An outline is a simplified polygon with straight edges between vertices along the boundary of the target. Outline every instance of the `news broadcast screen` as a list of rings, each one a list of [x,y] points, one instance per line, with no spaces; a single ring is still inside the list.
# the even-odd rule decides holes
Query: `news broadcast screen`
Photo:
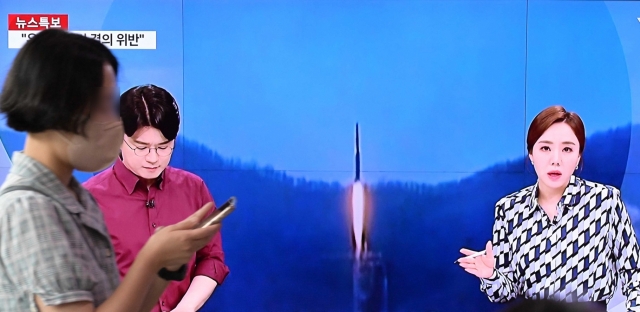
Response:
[[[640,226],[640,2],[622,1],[463,0],[459,1],[232,1],[170,0],[108,1],[1,1],[0,24],[8,28],[0,33],[0,73],[4,78],[18,50],[36,33],[54,26],[98,40],[111,49],[122,65],[117,80],[121,91],[143,84],[159,85],[172,93],[180,109],[181,125],[170,165],[200,175],[219,204],[236,195],[239,208],[225,220],[222,232],[225,260],[231,272],[200,311],[353,311],[357,291],[353,260],[354,248],[365,248],[375,256],[383,289],[377,295],[389,311],[501,311],[505,305],[490,302],[480,290],[480,281],[452,262],[460,257],[460,247],[481,250],[492,236],[496,201],[537,181],[526,147],[527,128],[538,112],[555,103],[580,114],[586,127],[586,144],[578,177],[618,187],[636,231]],[[0,153],[0,177],[5,177],[11,165],[11,155],[23,148],[25,134],[13,131],[2,122],[0,132],[4,153]],[[608,311],[624,311],[624,299],[619,285]],[[95,174],[75,172],[81,182]]]

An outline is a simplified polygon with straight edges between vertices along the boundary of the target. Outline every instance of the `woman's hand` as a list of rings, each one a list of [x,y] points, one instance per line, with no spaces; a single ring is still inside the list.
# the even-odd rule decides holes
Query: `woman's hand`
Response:
[[[492,276],[495,269],[495,260],[493,252],[491,241],[488,241],[486,245],[485,254],[483,255],[472,258],[463,257],[458,259],[459,265],[463,268],[468,272],[480,278],[488,278]],[[464,248],[459,251],[466,256],[473,255],[476,251],[469,250]]]
[[[208,203],[196,212],[184,220],[176,224],[164,227],[158,230],[154,233],[143,247],[140,253],[145,255],[153,265],[157,266],[157,269],[165,268],[170,271],[175,271],[188,262],[196,251],[204,247],[220,229],[221,224],[216,224],[203,228],[195,228],[213,207],[213,203]]]

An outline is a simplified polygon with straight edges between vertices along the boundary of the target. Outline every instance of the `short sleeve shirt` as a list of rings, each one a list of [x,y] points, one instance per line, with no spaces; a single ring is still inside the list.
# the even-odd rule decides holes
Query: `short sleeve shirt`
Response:
[[[34,296],[38,295],[46,305],[58,305],[81,301],[91,301],[98,307],[114,292],[119,283],[119,275],[114,256],[114,251],[100,210],[92,196],[73,177],[70,186],[74,193],[70,190],[45,166],[20,152],[15,152],[12,158],[13,164],[1,189],[11,186],[27,186],[37,190],[14,190],[0,196],[0,312],[37,311]]]

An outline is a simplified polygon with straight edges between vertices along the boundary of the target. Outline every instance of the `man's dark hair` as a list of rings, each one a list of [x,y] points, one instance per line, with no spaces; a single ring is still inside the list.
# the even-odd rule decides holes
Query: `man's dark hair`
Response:
[[[137,86],[130,89],[123,93],[120,98],[120,113],[123,123],[125,134],[130,137],[139,129],[145,127],[152,127],[158,129],[167,140],[173,140],[177,137],[180,121],[179,110],[176,102],[172,95],[164,89],[155,85],[149,84],[150,85]]]
[[[81,133],[92,109],[98,104],[103,81],[104,64],[110,64],[116,76],[118,71],[118,61],[108,48],[98,41],[81,35],[55,29],[48,29],[38,33],[21,48],[14,60],[6,78],[0,97],[0,111],[6,115],[7,125],[14,130],[36,133],[48,130],[60,130],[75,133]]]

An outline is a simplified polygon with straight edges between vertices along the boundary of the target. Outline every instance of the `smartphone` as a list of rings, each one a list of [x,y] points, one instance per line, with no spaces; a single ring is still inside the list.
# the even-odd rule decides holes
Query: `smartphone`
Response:
[[[235,210],[236,204],[236,197],[232,197],[223,204],[223,205],[219,207],[210,215],[201,221],[197,228],[203,228],[215,224],[219,223],[230,214]]]

